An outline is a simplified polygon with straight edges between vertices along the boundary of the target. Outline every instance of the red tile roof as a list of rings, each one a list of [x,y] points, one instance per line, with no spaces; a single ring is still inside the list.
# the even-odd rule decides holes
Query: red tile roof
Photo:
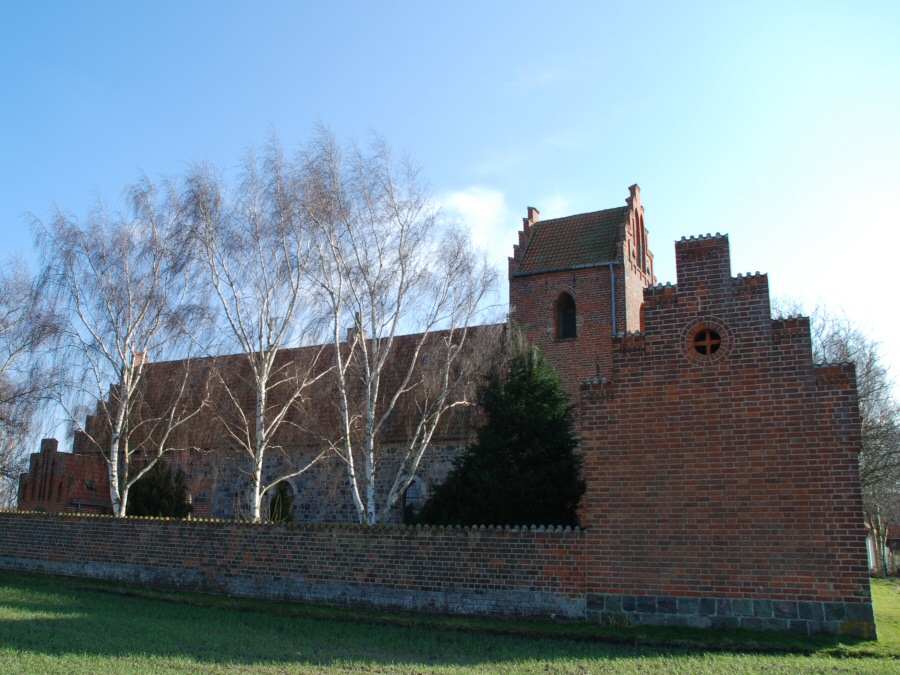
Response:
[[[531,273],[541,271],[570,268],[602,262],[617,260],[616,244],[622,227],[626,221],[628,210],[626,206],[538,222],[533,227],[525,253],[516,274]]]

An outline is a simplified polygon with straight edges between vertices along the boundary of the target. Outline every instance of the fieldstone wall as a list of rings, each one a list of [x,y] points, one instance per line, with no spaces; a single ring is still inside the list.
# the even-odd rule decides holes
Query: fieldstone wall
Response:
[[[752,630],[787,631],[807,635],[826,633],[875,637],[873,606],[867,602],[844,602],[777,600],[663,596],[645,595],[587,594],[586,620],[606,624],[621,623],[730,630],[741,629]]]

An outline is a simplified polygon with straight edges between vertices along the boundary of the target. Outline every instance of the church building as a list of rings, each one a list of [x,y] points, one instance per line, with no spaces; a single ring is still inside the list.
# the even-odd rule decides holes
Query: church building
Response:
[[[639,186],[633,185],[624,206],[542,221],[537,209],[529,208],[509,262],[509,321],[546,354],[575,402],[587,488],[579,512],[581,529],[574,533],[530,534],[503,531],[470,534],[385,530],[387,559],[374,561],[371,551],[348,566],[377,566],[368,582],[349,570],[322,587],[301,584],[285,597],[327,598],[331,592],[391,606],[417,607],[479,613],[496,611],[468,600],[493,597],[502,611],[553,612],[594,621],[874,635],[858,464],[860,429],[854,365],[812,363],[809,321],[803,317],[772,319],[767,276],[758,274],[732,276],[728,237],[717,233],[675,241],[676,283],[656,284]],[[103,458],[77,436],[73,453],[59,453],[55,441],[45,440],[20,482],[20,511],[109,513],[107,478]],[[196,518],[239,518],[246,476],[234,456],[213,448],[187,447],[167,453],[167,461],[186,470]],[[294,521],[302,523],[352,523],[357,517],[344,488],[340,461],[323,461],[291,484]],[[392,521],[399,522],[445,474],[467,439],[446,429]],[[448,581],[444,590],[420,588],[424,568],[449,569],[442,556],[448,545],[428,543],[455,537],[470,542],[453,553],[455,570],[471,555],[472,576]],[[512,570],[516,558],[496,551],[519,545],[524,569]],[[151,364],[146,377],[162,377],[171,364]],[[402,548],[413,567],[398,567],[395,553]],[[347,529],[339,535],[351,542],[368,535]],[[313,526],[305,535],[312,541],[326,536]],[[291,461],[291,457],[273,454],[273,463]],[[184,565],[206,564],[194,556]]]

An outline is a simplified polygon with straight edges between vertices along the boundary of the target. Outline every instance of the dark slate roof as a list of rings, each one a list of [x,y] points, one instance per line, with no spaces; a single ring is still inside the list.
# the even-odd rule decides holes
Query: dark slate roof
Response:
[[[625,222],[628,210],[626,206],[538,222],[534,226],[522,261],[515,274],[532,273],[540,271],[571,268],[596,263],[616,260],[616,244],[621,225]]]

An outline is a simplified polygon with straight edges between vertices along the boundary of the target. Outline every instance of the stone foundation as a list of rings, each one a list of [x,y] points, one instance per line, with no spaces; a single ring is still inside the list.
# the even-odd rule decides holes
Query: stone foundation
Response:
[[[806,635],[823,634],[836,634],[870,638],[876,637],[872,603],[865,602],[854,603],[844,602],[796,601],[756,599],[711,598],[640,595],[588,594],[585,619],[602,624],[651,625],[732,630],[736,629],[792,632]]]

